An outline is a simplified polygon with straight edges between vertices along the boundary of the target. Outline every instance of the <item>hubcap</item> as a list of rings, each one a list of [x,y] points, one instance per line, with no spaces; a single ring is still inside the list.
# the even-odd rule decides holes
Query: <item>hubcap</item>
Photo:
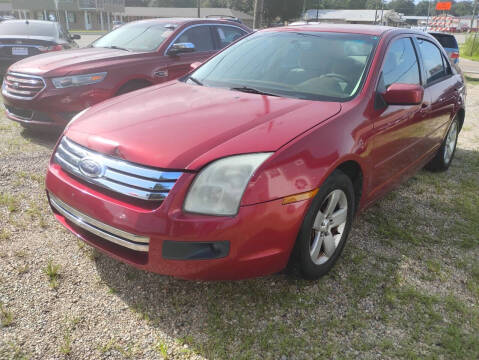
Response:
[[[445,144],[444,153],[444,161],[447,165],[450,162],[455,148],[456,147],[457,137],[457,123],[458,122],[454,121],[448,133]]]
[[[346,225],[348,212],[348,205],[346,193],[338,189],[331,192],[322,203],[314,221],[313,226],[310,247],[310,255],[313,262],[318,265],[322,264],[329,260],[334,253],[340,242]]]

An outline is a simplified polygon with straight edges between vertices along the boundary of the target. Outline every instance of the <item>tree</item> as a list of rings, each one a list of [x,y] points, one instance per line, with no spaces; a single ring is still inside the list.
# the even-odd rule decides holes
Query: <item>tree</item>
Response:
[[[300,17],[303,5],[302,1],[280,0],[264,0],[264,4],[263,17],[265,23],[270,24],[277,18],[283,21],[294,19]]]
[[[414,15],[415,13],[415,4],[413,0],[394,0],[388,3],[388,9],[391,9],[399,13],[403,13],[405,15]]]
[[[423,0],[418,3],[415,8],[415,15],[420,16],[427,16],[428,14],[428,8],[429,10],[429,15],[431,15],[435,6],[433,2],[430,5],[430,2],[426,0]],[[430,8],[428,7],[431,6]]]
[[[473,10],[473,3],[470,1],[462,1],[458,2],[454,2],[451,9],[451,13],[456,16],[460,16],[471,15]]]

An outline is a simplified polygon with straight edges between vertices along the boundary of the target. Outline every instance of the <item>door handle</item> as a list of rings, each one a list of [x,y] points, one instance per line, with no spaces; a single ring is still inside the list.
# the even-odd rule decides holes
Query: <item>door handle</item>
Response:
[[[420,113],[423,114],[424,114],[429,110],[430,106],[430,105],[426,103],[422,103],[421,106]]]

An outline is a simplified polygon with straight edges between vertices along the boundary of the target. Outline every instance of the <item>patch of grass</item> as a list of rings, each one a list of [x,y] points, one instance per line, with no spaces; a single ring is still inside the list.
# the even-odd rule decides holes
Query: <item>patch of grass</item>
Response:
[[[11,235],[11,233],[5,229],[2,229],[0,232],[0,241],[2,240],[6,240],[10,239]]]
[[[98,346],[99,351],[103,354],[110,352],[117,352],[124,357],[129,359],[131,358],[135,358],[139,351],[138,348],[130,344],[122,346],[117,339],[112,338],[105,344]],[[112,359],[117,357],[111,353]]]
[[[25,353],[20,346],[12,341],[11,341],[4,345],[0,342],[0,359],[21,360],[26,360],[30,359],[30,358],[29,354]]]
[[[54,264],[52,260],[49,260],[49,261],[44,271],[47,276],[49,280],[50,285],[53,289],[57,289],[58,287],[58,279],[60,275],[59,273],[60,267],[60,265]]]
[[[60,345],[60,352],[64,355],[70,355],[72,351],[72,345],[71,347],[72,340],[71,333],[68,331],[64,334],[62,343]]]
[[[18,274],[24,274],[28,272],[29,271],[29,267],[28,264],[26,264],[24,265],[18,266],[17,269]]]
[[[42,185],[45,183],[45,176],[41,174],[28,172],[23,171],[19,171],[18,173],[17,171],[17,177],[23,179],[32,181]]]
[[[13,324],[13,313],[10,311],[0,302],[0,323],[1,327],[7,327]]]
[[[15,196],[10,194],[4,193],[0,193],[0,206],[3,206],[7,208],[10,213],[18,211],[20,204],[18,197]]]
[[[168,358],[168,348],[166,344],[162,340],[158,339],[157,343],[155,344],[153,348],[157,353],[161,355],[164,360],[167,360]]]

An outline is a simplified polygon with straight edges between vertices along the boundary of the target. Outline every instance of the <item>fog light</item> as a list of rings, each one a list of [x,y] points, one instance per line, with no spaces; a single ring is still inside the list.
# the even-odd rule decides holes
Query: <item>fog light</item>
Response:
[[[163,243],[163,247],[162,252],[163,258],[171,260],[201,260],[216,259],[226,257],[229,253],[230,244],[229,241],[205,242],[193,242],[173,241],[165,240]]]

